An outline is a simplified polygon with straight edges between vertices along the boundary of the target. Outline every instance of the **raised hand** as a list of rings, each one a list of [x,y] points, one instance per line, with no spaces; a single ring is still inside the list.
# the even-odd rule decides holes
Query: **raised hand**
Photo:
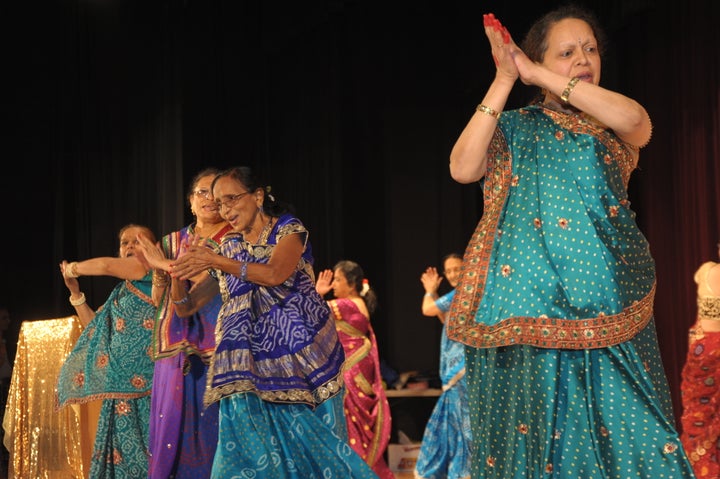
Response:
[[[518,78],[519,74],[518,69],[513,59],[513,55],[520,50],[514,42],[508,30],[492,13],[483,15],[483,20],[485,32],[491,47],[493,59],[497,68],[497,74],[502,75],[514,81]]]
[[[69,273],[69,264],[65,259],[59,264],[60,270],[62,275],[66,286],[71,293],[78,294],[80,290],[78,281],[76,277]]]
[[[436,267],[428,267],[425,271],[421,276],[421,281],[426,292],[432,294],[436,293],[443,279],[443,278],[437,271]]]
[[[316,291],[323,297],[329,290],[330,292],[333,275],[333,270],[327,269],[318,273],[318,278],[316,284]]]
[[[168,272],[170,268],[170,262],[166,257],[159,243],[154,243],[140,233],[137,237],[139,250],[142,256],[149,266],[154,269],[160,269]]]

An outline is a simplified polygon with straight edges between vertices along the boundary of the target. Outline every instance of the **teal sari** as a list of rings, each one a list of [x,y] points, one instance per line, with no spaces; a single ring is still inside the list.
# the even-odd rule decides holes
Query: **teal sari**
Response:
[[[95,442],[92,453],[90,475],[94,479],[136,479],[146,477],[148,472],[148,440],[151,390],[154,364],[151,358],[151,340],[156,309],[151,300],[151,273],[141,280],[120,282],[114,289],[83,332],[62,366],[57,385],[58,407],[98,400],[102,401]]]
[[[537,105],[503,113],[492,141],[484,183],[484,214],[466,249],[461,276],[448,317],[448,336],[466,345],[467,386],[473,441],[473,478],[610,478],[645,477],[660,478],[694,477],[675,428],[668,386],[661,362],[653,319],[656,268],[646,240],[638,228],[627,195],[627,183],[637,161],[638,153],[588,116],[561,113]]]

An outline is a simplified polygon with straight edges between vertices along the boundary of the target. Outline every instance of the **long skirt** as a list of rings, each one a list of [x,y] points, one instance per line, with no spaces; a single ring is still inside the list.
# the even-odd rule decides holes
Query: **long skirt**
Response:
[[[241,393],[222,398],[219,403],[219,439],[212,471],[212,479],[236,478],[295,479],[321,478],[325,479],[378,478],[371,468],[348,444],[345,417],[343,411],[343,396],[341,392],[314,409],[304,404],[288,404],[265,402],[253,393]]]
[[[690,344],[682,373],[681,394],[683,406],[681,439],[698,479],[715,479],[720,478],[720,332],[708,332]]]
[[[471,455],[471,432],[469,418],[467,412],[466,381],[463,377],[452,387],[444,391],[438,399],[425,428],[415,471],[416,479],[462,479],[470,477]]]
[[[174,356],[158,359],[155,363],[152,398],[152,415],[150,419],[150,458],[148,479],[209,479],[218,436],[218,407],[216,402],[205,409],[202,402],[207,380],[207,367],[198,356],[180,353]]]
[[[518,346],[483,349],[466,347],[466,359],[469,407],[474,448],[472,477],[506,479],[648,478],[657,479],[693,478],[694,475],[674,425],[669,391],[662,365],[654,326],[653,322],[630,341],[611,347],[587,350],[563,350]]]
[[[135,399],[106,399],[102,401],[94,447],[91,460],[90,478],[97,479],[135,479],[148,477],[148,444],[150,405],[150,395]]]

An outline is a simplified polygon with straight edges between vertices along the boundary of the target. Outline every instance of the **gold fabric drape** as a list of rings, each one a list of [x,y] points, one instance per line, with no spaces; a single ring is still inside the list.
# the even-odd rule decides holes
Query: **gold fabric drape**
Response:
[[[23,322],[20,332],[8,399],[3,421],[4,443],[10,453],[9,478],[58,479],[81,479],[85,477],[83,460],[81,408],[64,408],[57,412],[55,408],[56,382],[61,366],[80,335],[83,327],[76,316],[63,318]]]

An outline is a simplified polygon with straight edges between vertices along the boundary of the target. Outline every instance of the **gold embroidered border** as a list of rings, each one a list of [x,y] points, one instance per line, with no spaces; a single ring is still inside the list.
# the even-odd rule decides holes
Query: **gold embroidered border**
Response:
[[[247,380],[237,381],[218,388],[207,389],[204,398],[204,404],[206,407],[224,397],[237,393],[252,393],[258,395],[261,399],[269,402],[282,403],[304,403],[314,408],[326,400],[336,395],[342,391],[343,383],[342,373],[339,373],[336,377],[330,380],[312,392],[306,390],[266,391],[261,391],[256,388],[252,382]]]
[[[61,404],[60,405],[57,396],[55,399],[56,410],[65,406],[73,404],[85,404],[93,401],[110,399],[127,400],[139,399],[151,395],[151,390],[135,393],[126,393],[110,392],[98,393],[86,396],[70,398]]]
[[[630,340],[646,326],[652,318],[655,289],[654,283],[652,290],[642,299],[618,314],[586,319],[571,319],[516,317],[509,318],[494,326],[488,326],[480,324],[464,324],[457,327],[455,333],[457,340],[474,347],[485,348],[524,344],[542,348],[571,349],[593,349],[611,346]]]
[[[136,296],[141,300],[146,303],[154,306],[154,302],[153,302],[152,298],[143,292],[133,284],[131,280],[125,280],[125,284],[127,288],[130,292]]]
[[[483,214],[465,250],[459,279],[455,294],[446,318],[448,338],[467,344],[464,337],[472,327],[476,327],[474,314],[479,306],[484,290],[494,237],[502,210],[512,179],[512,162],[504,136],[498,127],[492,139],[488,154],[488,163],[483,188],[484,201]]]

